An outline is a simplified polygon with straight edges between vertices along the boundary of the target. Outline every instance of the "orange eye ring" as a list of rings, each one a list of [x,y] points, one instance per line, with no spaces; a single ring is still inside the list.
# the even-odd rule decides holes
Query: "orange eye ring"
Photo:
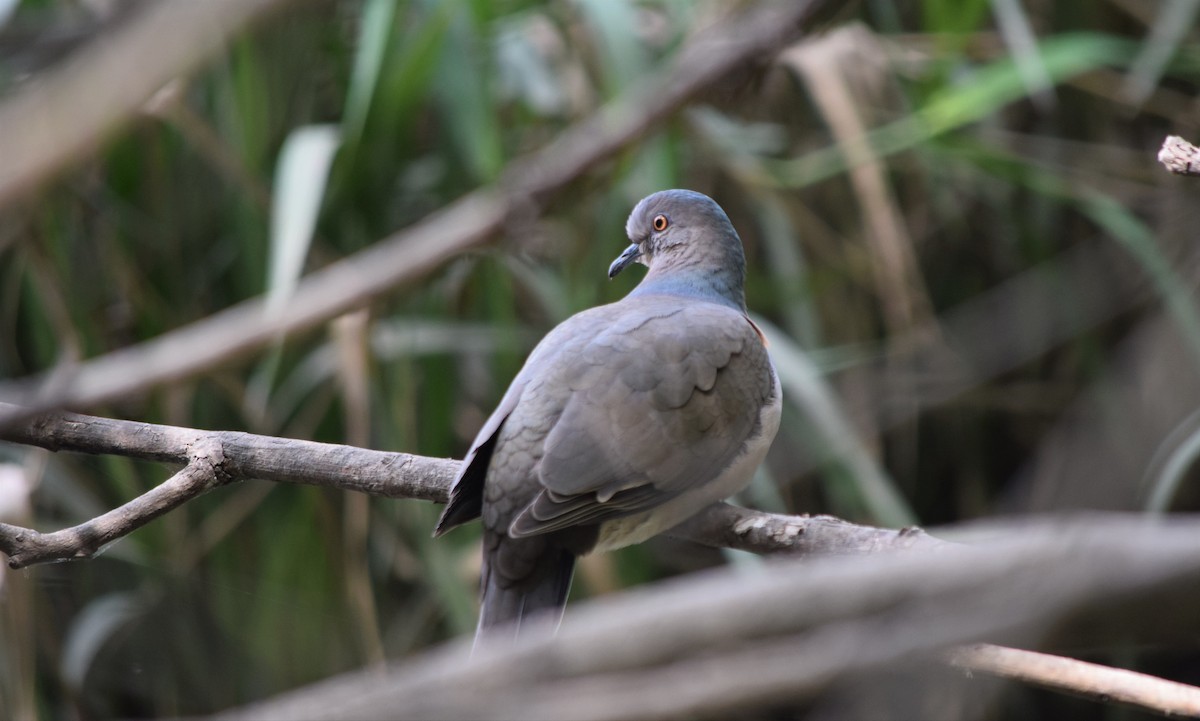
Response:
[[[662,214],[660,214],[653,217],[652,226],[655,232],[662,232],[669,226],[669,222],[666,216]]]

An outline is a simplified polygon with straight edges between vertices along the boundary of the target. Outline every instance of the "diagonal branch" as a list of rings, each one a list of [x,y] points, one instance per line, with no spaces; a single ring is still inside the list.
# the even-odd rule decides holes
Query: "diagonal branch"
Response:
[[[0,208],[37,189],[49,177],[93,149],[122,124],[136,115],[151,96],[172,80],[195,69],[241,31],[270,12],[289,4],[289,0],[173,0],[150,3],[110,34],[99,37],[45,77],[29,83],[0,106],[0,158]]]
[[[50,533],[43,533],[0,522],[0,551],[8,555],[10,568],[18,568],[43,562],[91,557],[107,544],[121,538],[147,523],[227,481],[221,445],[209,439],[202,438],[187,448],[188,464],[168,480],[146,493],[118,508],[74,527]]]
[[[681,51],[670,69],[648,78],[591,117],[569,128],[548,146],[513,162],[496,185],[475,191],[420,222],[307,277],[297,288],[290,303],[278,312],[268,313],[262,297],[249,300],[136,346],[116,351],[48,375],[0,383],[0,399],[22,407],[0,413],[0,426],[65,405],[88,406],[178,379],[260,348],[285,333],[306,329],[359,306],[402,284],[420,277],[450,258],[486,243],[510,222],[525,221],[574,180],[628,148],[706,90],[750,63],[765,61],[831,12],[845,5],[845,0],[795,0],[762,5],[697,37]]]
[[[1175,639],[1200,630],[1199,618],[1178,596],[1193,592],[1200,577],[1200,531],[1195,520],[1151,525],[1137,516],[1011,523],[991,528],[996,540],[979,548],[958,547],[945,554],[906,553],[856,558],[773,562],[759,574],[724,568],[577,605],[556,632],[549,626],[514,643],[480,643],[471,656],[468,642],[454,643],[396,664],[385,672],[355,672],[219,716],[225,719],[386,718],[508,718],[651,719],[752,717],[779,704],[804,702],[841,678],[895,664],[911,664],[914,654],[939,654],[945,647],[987,639],[1023,643],[1052,627],[1063,629],[1057,642],[1104,636],[1117,640],[1146,627],[1166,628]],[[1145,699],[1144,708],[1165,714],[1174,708]],[[1200,701],[1200,689],[1184,687],[1190,703]]]
[[[950,664],[970,671],[988,673],[1004,678],[1021,681],[1103,702],[1115,702],[1138,708],[1152,710],[1167,716],[1200,717],[1200,688],[1135,672],[1048,654],[987,644],[977,644],[955,648],[947,654]]]

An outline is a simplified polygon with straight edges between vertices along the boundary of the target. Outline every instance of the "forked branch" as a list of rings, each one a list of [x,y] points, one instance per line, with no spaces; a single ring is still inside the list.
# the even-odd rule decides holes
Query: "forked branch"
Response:
[[[113,455],[184,465],[184,470],[135,500],[73,528],[48,534],[0,523],[0,550],[8,554],[10,567],[19,568],[39,563],[87,557],[101,546],[127,534],[167,511],[219,485],[250,479],[307,484],[386,497],[445,502],[459,461],[228,431],[208,431],[69,413],[52,413],[0,431],[0,439],[53,450]],[[918,529],[896,531],[852,524],[826,516],[789,516],[759,512],[719,503],[673,531],[672,535],[709,546],[734,548],[759,553],[861,553],[941,544]],[[15,410],[0,402],[0,412]]]
[[[445,502],[458,461],[234,432],[208,431],[56,412],[0,432],[0,439],[61,451],[110,454],[183,465],[183,469],[159,486],[119,508],[68,529],[47,533],[0,523],[0,550],[9,555],[9,566],[18,568],[43,562],[84,558],[172,509],[220,485],[252,478],[307,484],[390,497]],[[713,506],[670,533],[709,546],[730,547],[766,554],[875,554],[892,549],[955,549],[918,529],[890,530],[856,525],[835,518],[768,514],[720,503]],[[965,668],[1176,715],[1200,707],[1200,689],[1066,658],[993,646],[972,646],[950,652],[950,663]],[[567,700],[578,701],[579,684],[597,694],[592,681],[577,680],[548,686],[545,679],[531,679],[513,699],[514,710],[527,693],[549,693],[542,711],[562,710]],[[786,635],[770,653],[803,659],[808,644]],[[749,665],[745,674],[743,689],[753,689],[767,678],[759,665]],[[631,718],[641,718],[646,710],[629,691],[622,691]],[[331,711],[328,698],[311,708]],[[678,710],[692,712],[696,706],[687,706]],[[622,718],[615,708],[611,718]],[[678,675],[671,669],[664,678]]]

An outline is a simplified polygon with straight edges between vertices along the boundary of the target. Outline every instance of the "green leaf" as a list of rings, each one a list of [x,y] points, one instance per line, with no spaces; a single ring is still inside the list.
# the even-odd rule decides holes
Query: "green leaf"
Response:
[[[393,39],[398,0],[367,0],[362,12],[358,36],[359,42],[345,104],[342,127],[342,141],[349,148],[357,149],[362,139],[368,116],[377,93],[390,41]]]

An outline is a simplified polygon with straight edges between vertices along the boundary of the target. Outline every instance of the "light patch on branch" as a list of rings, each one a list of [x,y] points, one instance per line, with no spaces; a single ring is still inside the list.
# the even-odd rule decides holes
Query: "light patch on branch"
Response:
[[[1172,135],[1166,138],[1158,155],[1159,162],[1163,164],[1167,170],[1174,174],[1191,176],[1200,175],[1200,149],[1181,137]]]

